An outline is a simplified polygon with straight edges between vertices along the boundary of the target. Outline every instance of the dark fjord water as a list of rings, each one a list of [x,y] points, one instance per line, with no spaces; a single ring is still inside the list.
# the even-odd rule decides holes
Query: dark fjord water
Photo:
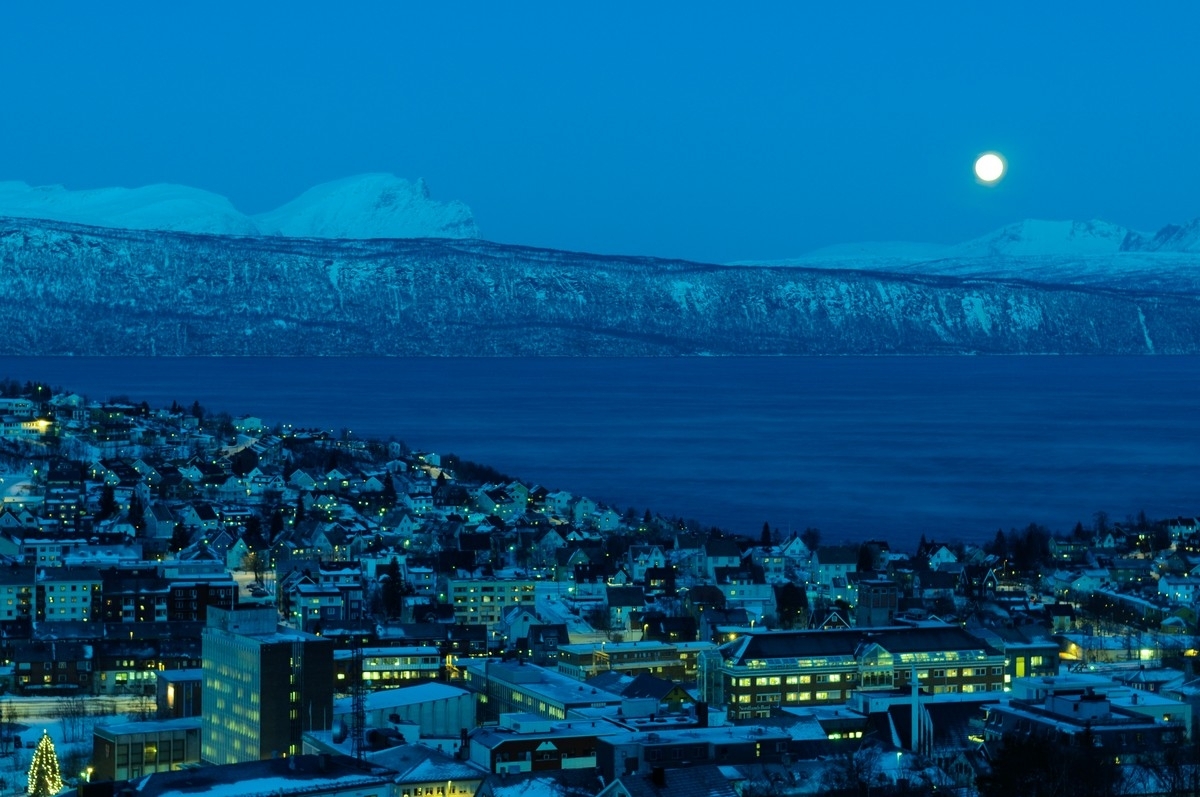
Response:
[[[1200,357],[914,357],[910,358],[692,358],[686,359],[0,358],[0,376],[45,381],[101,400],[121,394],[157,407],[198,400],[208,409],[385,439],[395,436],[417,449],[455,453],[524,479],[627,507],[689,518],[756,536],[765,520],[783,530],[821,527],[826,540],[886,537],[905,549],[920,535],[980,540],[1033,521],[1064,531],[1102,509],[1118,520],[1143,509],[1153,518],[1200,512]]]

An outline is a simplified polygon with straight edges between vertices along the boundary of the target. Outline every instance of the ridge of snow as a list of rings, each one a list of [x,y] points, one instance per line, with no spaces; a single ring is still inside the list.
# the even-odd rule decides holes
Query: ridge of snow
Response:
[[[1122,226],[1098,220],[1084,221],[1051,221],[1028,219],[1004,227],[980,237],[949,248],[945,255],[960,257],[1039,256],[1068,254],[1079,255],[1112,254],[1119,251],[1131,231]]]
[[[476,238],[479,234],[469,207],[461,202],[432,200],[423,179],[413,182],[387,174],[365,174],[315,186],[276,210],[252,217],[237,210],[225,196],[183,185],[158,184],[134,188],[68,189],[60,185],[34,186],[15,181],[0,182],[0,217],[40,219],[100,227],[136,230],[160,230],[223,235],[270,235],[317,238]]]
[[[1200,217],[1180,225],[1167,225],[1152,236],[1140,234],[1131,234],[1124,244],[1124,251],[1171,252],[1182,252],[1193,253],[1200,252]]]
[[[161,230],[234,235],[256,234],[257,229],[250,219],[235,208],[225,197],[203,190],[175,184],[156,184],[132,189],[119,187],[73,191],[58,185],[32,187],[25,182],[0,182],[0,216],[43,219],[105,227],[148,230]]]
[[[897,241],[895,242],[868,242],[849,244],[836,244],[820,248],[806,254],[804,258],[853,257],[924,260],[945,256],[950,247],[938,244],[915,242]]]
[[[282,207],[253,217],[262,233],[295,237],[340,238],[355,239],[433,237],[442,238],[478,238],[478,231],[469,207],[458,201],[443,202],[431,199],[424,179],[413,182],[383,172],[355,176],[317,185]]]

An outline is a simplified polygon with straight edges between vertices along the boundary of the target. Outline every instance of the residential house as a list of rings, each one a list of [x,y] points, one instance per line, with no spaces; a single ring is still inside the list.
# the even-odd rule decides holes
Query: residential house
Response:
[[[730,538],[711,537],[704,543],[704,564],[705,572],[708,578],[715,579],[717,570],[723,568],[738,568],[741,564],[741,551],[736,542]]]
[[[645,595],[641,586],[608,586],[605,593],[608,613],[609,629],[616,632],[626,632],[637,629],[639,639],[644,631],[638,623],[639,619],[638,615],[645,609]]]

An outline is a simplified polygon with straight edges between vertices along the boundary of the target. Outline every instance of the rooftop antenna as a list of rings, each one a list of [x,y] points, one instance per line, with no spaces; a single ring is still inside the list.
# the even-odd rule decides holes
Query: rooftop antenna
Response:
[[[366,697],[363,676],[363,655],[361,639],[356,634],[351,641],[351,687],[352,709],[351,738],[351,753],[361,767],[363,763],[365,753],[364,746],[366,707]]]

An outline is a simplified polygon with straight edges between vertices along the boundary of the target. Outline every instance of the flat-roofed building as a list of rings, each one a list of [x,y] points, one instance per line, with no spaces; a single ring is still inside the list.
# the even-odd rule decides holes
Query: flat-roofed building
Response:
[[[575,710],[621,706],[623,700],[621,696],[595,688],[550,669],[512,661],[500,662],[489,660],[469,661],[464,670],[466,687],[480,694],[479,724],[498,721],[500,715],[506,713],[532,713],[547,719],[562,720],[571,717]]]
[[[397,646],[393,647],[371,647],[362,649],[362,683],[369,691],[409,685],[425,680],[436,680],[442,672],[442,659],[438,648],[429,646]],[[334,653],[334,664],[339,692],[355,685],[359,674],[352,671],[353,653],[349,650],[339,650]]]
[[[694,680],[697,674],[698,658],[701,651],[716,649],[712,642],[679,642],[635,641],[637,642],[620,642],[583,643],[558,646],[558,672],[580,680],[585,680],[598,674],[611,671],[633,676],[647,674],[670,680]]]
[[[699,679],[702,699],[715,706],[726,705],[731,719],[767,718],[775,707],[841,703],[855,690],[907,689],[914,671],[922,689],[932,694],[995,691],[1004,688],[1005,655],[960,627],[941,623],[910,627],[853,628],[809,631],[750,631],[713,652],[702,655]]]
[[[598,736],[624,732],[621,728],[603,720],[573,721],[553,721],[531,714],[502,714],[498,726],[477,729],[470,736],[468,759],[473,763],[494,773],[512,775],[520,773],[572,769],[587,769],[596,767],[596,741]]]
[[[0,627],[10,629],[19,626],[28,627],[33,618],[34,602],[35,568],[31,565],[18,565],[0,569]]]
[[[984,729],[985,741],[1002,743],[1006,737],[1017,735],[1045,739],[1049,742],[1077,745],[1086,735],[1092,743],[1126,764],[1150,753],[1184,745],[1187,741],[1186,708],[1171,700],[1177,707],[1173,714],[1169,707],[1157,706],[1150,716],[1116,704],[1109,696],[1089,688],[1081,689],[1052,685],[1045,692],[1031,699],[1014,698],[1003,704],[988,706]]]
[[[320,797],[378,797],[397,794],[393,781],[397,774],[394,770],[364,770],[359,761],[345,755],[297,755],[284,758],[239,763],[222,766],[199,767],[176,771],[155,773],[135,784],[137,797],[180,797],[184,795],[208,795],[219,794],[256,795]]]
[[[201,721],[198,717],[96,725],[93,730],[92,780],[120,780],[133,779],[158,772],[166,772],[200,762]]]
[[[463,689],[446,684],[429,682],[422,684],[376,691],[364,696],[365,728],[386,728],[393,725],[408,724],[415,725],[420,737],[457,738],[476,726],[476,695]],[[349,727],[353,708],[352,698],[341,698],[334,702],[334,716],[345,719]]]
[[[201,713],[201,694],[203,679],[203,669],[196,668],[163,670],[156,673],[156,706],[159,717],[167,718],[198,717]]]
[[[218,765],[299,754],[303,731],[328,729],[332,721],[333,667],[333,643],[326,639],[279,626],[275,607],[255,607],[229,611],[210,606],[202,640],[204,680],[202,691],[203,735],[202,759]]]
[[[36,615],[39,622],[85,621],[99,620],[102,612],[100,602],[102,591],[102,579],[98,569],[91,567],[51,567],[46,569],[35,584]]]
[[[449,603],[453,605],[456,623],[486,624],[489,631],[496,630],[507,610],[515,606],[523,606],[532,609],[535,604],[535,582],[531,580],[482,579],[449,579],[447,585]]]

